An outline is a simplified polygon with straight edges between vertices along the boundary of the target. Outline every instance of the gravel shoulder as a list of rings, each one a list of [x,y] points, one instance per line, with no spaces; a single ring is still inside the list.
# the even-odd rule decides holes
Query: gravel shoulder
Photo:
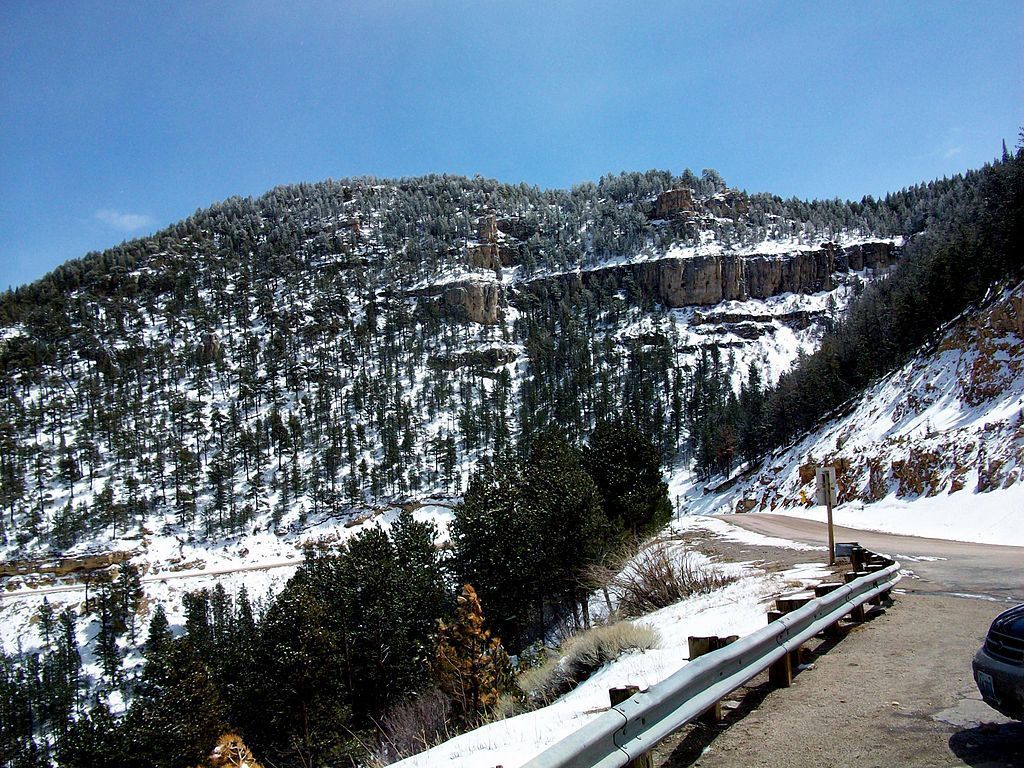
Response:
[[[980,571],[967,579],[970,587],[995,587],[1002,600],[952,596],[965,566],[958,562],[955,544],[943,551],[948,560],[927,562],[934,569],[927,583],[908,577],[893,594],[893,603],[865,624],[853,626],[843,639],[809,647],[807,664],[797,675],[790,689],[772,689],[763,674],[733,694],[726,704],[726,721],[720,725],[689,725],[662,743],[655,752],[655,764],[667,768],[695,765],[710,768],[857,766],[906,766],[910,767],[967,766],[990,768],[1024,767],[1024,724],[1008,720],[983,703],[973,681],[970,663],[993,617],[1007,606],[1001,584],[1015,594],[1020,566],[1000,575],[989,563],[979,563]],[[714,539],[693,543],[726,559],[747,560],[754,553],[745,545]],[[771,561],[770,548],[757,548],[756,557]],[[790,561],[796,554],[779,550],[779,560]],[[799,553],[806,559],[814,559],[814,553]]]

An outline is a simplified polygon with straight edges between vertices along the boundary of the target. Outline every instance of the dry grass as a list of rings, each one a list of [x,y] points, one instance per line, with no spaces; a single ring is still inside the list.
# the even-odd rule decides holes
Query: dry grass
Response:
[[[635,650],[648,650],[657,646],[659,639],[657,632],[647,627],[637,626],[627,622],[620,622],[612,625],[596,627],[569,638],[562,644],[559,655],[538,666],[527,670],[520,675],[517,681],[530,706],[543,706],[573,689],[608,662],[616,659],[627,652]]]
[[[699,563],[696,559],[683,552],[669,540],[658,540],[635,555],[627,566],[611,579],[608,589],[617,599],[618,612],[625,616],[636,617],[665,607],[697,594],[706,594],[736,581],[736,577]]]

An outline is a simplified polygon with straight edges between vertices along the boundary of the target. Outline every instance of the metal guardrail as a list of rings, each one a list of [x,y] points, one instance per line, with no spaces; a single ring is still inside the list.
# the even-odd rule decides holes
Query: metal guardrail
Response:
[[[784,615],[763,628],[724,647],[690,662],[670,677],[610,709],[582,728],[566,737],[527,763],[523,768],[618,768],[642,756],[673,731],[694,720],[731,692],[858,608],[887,592],[899,581],[900,563],[885,558],[886,567],[858,578]]]

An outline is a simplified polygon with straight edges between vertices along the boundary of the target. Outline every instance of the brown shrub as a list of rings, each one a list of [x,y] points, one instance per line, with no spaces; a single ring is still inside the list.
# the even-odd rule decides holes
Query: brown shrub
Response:
[[[734,582],[736,577],[727,575],[716,569],[700,565],[695,559],[666,542],[658,542],[640,552],[622,572],[617,575],[610,585],[610,590],[618,597],[618,611],[625,616],[639,616],[676,603],[695,594],[706,594]]]

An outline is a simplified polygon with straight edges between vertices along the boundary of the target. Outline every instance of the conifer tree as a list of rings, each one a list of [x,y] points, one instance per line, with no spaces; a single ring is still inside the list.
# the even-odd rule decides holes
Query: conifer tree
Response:
[[[199,659],[188,638],[169,640],[160,623],[151,626],[146,650],[147,661],[125,722],[126,734],[130,750],[141,763],[167,768],[191,768],[203,761],[224,729],[224,708],[205,666]]]
[[[605,420],[598,423],[582,453],[583,467],[593,480],[602,498],[602,504],[608,519],[622,530],[635,537],[650,533],[668,522],[671,517],[671,506],[667,485],[662,479],[658,451],[652,442],[634,426],[624,421]]]
[[[82,715],[69,724],[68,733],[59,741],[57,755],[61,768],[124,768],[138,764],[126,737],[126,731],[112,714],[105,703],[100,702],[87,714]]]
[[[432,670],[438,686],[449,698],[463,722],[470,722],[496,704],[500,696],[511,688],[513,679],[511,664],[499,638],[486,629],[482,607],[473,586],[465,584],[457,601],[456,617],[449,623],[439,621]]]

